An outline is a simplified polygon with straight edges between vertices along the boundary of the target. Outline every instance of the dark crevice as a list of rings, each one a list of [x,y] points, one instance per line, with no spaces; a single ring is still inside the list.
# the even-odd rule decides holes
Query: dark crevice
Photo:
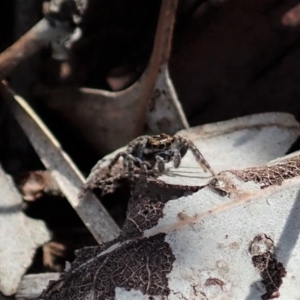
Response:
[[[289,154],[300,150],[300,138],[299,136],[296,140],[290,147],[286,153],[287,154]]]
[[[266,293],[261,296],[261,300],[267,300],[281,297],[280,296],[279,289],[282,283],[282,278],[286,276],[286,271],[282,263],[277,261],[276,255],[270,252],[267,252],[260,255],[253,256],[252,261],[254,266],[259,269],[262,278],[262,282],[266,289]]]
[[[257,72],[253,78],[249,81],[248,82],[249,85],[251,85],[256,82],[257,82],[262,79],[269,73],[273,70],[279,67],[278,66],[293,50],[294,52],[294,46],[299,43],[298,42],[297,40],[292,43],[292,44],[285,48],[270,62],[261,69],[262,70],[257,71]]]
[[[252,256],[252,262],[255,267],[259,270],[262,280],[262,282],[265,287],[266,291],[261,297],[262,300],[267,300],[281,297],[280,296],[279,289],[283,282],[282,278],[286,276],[286,271],[282,263],[277,260],[276,253],[276,249],[274,245],[274,241],[270,237],[263,233],[257,235],[251,242],[249,247],[249,251]]]

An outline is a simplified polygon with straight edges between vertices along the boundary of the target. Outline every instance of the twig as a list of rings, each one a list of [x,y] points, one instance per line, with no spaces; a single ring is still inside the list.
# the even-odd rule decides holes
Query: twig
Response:
[[[142,94],[140,98],[141,102],[137,115],[138,119],[137,120],[135,137],[141,134],[144,127],[144,124],[150,97],[158,75],[159,69],[163,64],[167,63],[170,55],[172,38],[173,34],[173,30],[178,0],[163,0],[161,6],[156,32],[152,55],[151,56],[149,64],[145,72],[148,78],[143,89]]]
[[[4,79],[7,76],[22,62],[34,54],[40,49],[45,46],[49,44],[50,42],[61,43],[69,37],[72,32],[68,22],[63,23],[52,18],[45,18],[40,21],[24,35],[16,42],[10,47],[3,52],[0,56],[0,80]]]
[[[92,193],[88,192],[81,198],[78,197],[85,180],[83,176],[77,168],[71,159],[62,149],[59,143],[50,131],[25,100],[16,94],[9,88],[3,84],[0,84],[0,93],[3,95],[17,120],[23,129],[46,168],[50,171],[52,176],[57,183],[63,193],[98,242],[101,243],[111,240],[117,237],[119,232],[119,228],[99,201]]]

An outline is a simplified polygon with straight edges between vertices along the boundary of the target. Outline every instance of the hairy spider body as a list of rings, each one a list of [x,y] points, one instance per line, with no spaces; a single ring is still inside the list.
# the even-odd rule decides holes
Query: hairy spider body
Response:
[[[156,165],[158,170],[161,174],[165,169],[165,164],[173,160],[174,167],[178,168],[181,162],[181,160],[186,154],[189,149],[205,172],[208,171],[213,175],[215,175],[212,169],[201,153],[196,147],[193,142],[180,136],[172,136],[162,133],[164,134],[154,135],[152,136],[148,135],[140,136],[129,143],[126,150],[117,154],[113,160],[110,163],[108,167],[110,169],[116,164],[120,157],[123,157],[124,161],[124,166],[128,168],[129,174],[129,178],[133,179],[134,171],[134,166],[140,167],[141,171],[141,180],[145,183],[148,170],[154,169]]]

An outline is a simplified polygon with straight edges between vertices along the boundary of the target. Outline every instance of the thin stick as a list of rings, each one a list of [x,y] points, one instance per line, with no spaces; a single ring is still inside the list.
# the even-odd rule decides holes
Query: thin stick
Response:
[[[176,12],[178,0],[162,0],[157,26],[153,48],[153,49],[149,64],[145,72],[147,75],[147,81],[144,86],[140,100],[141,104],[137,115],[138,117],[135,136],[139,136],[143,129],[148,106],[149,99],[150,97],[158,75],[159,69],[162,65],[167,63],[170,55],[172,38]]]
[[[55,20],[51,20],[51,22],[45,18],[40,21],[16,42],[10,47],[0,54],[0,81],[10,74],[21,62],[26,60],[29,57],[35,54],[38,50],[47,45],[52,41],[61,41],[71,34],[69,30],[66,23],[59,22]]]
[[[117,237],[119,233],[119,228],[97,198],[90,192],[85,193],[81,199],[78,196],[85,181],[83,176],[77,168],[71,159],[62,149],[60,144],[42,121],[36,114],[27,102],[4,84],[0,84],[0,92],[6,100],[13,113],[20,125],[23,129],[46,168],[50,171],[53,179],[56,180],[59,187],[70,203],[99,244],[113,239]]]

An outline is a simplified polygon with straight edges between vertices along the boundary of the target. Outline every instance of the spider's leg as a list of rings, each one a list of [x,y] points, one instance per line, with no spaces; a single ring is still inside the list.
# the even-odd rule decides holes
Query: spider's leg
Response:
[[[198,162],[201,166],[205,172],[208,171],[214,176],[215,174],[214,172],[207,161],[205,159],[201,153],[198,149],[194,144],[193,142],[189,141],[187,141],[188,145],[188,147],[192,152]]]
[[[129,177],[132,181],[134,178],[134,167],[135,165],[139,166],[142,170],[145,169],[146,169],[145,173],[147,173],[147,167],[150,168],[151,168],[151,165],[147,162],[143,162],[141,159],[134,156],[130,154],[127,157],[128,170],[129,174]]]
[[[162,157],[158,155],[155,156],[157,167],[160,173],[163,173],[165,169],[165,162],[163,158],[164,157]]]
[[[181,162],[181,155],[179,150],[175,149],[174,148],[173,155],[172,153],[174,166],[176,168],[178,168]]]
[[[132,181],[133,181],[134,177],[134,163],[138,161],[133,155],[129,154],[126,159],[127,159],[127,164],[129,176],[129,180]]]
[[[152,168],[151,167],[151,165],[147,162],[141,162],[140,166],[141,172],[140,180],[143,187],[146,188],[147,186],[147,181],[148,169]]]
[[[126,152],[119,152],[113,159],[109,164],[108,167],[109,170],[117,163],[120,157],[126,158],[127,154]]]

